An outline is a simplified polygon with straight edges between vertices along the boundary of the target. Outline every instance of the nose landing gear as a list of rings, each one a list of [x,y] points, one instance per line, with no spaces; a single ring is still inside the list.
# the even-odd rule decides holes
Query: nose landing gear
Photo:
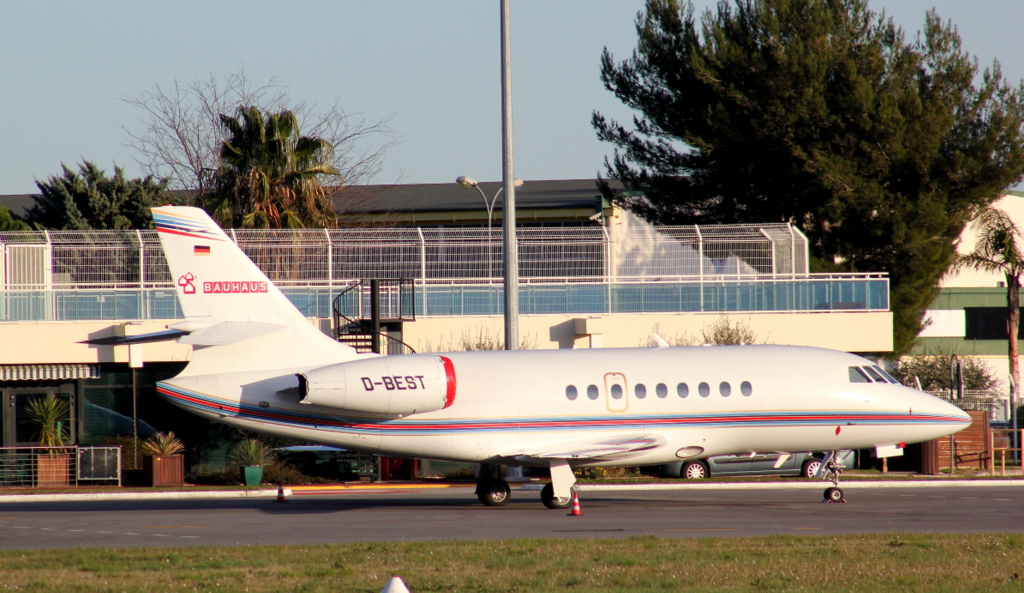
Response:
[[[839,487],[840,475],[841,471],[845,468],[838,451],[830,451],[821,465],[818,472],[818,477],[824,480],[831,481],[834,486],[827,488],[824,492],[824,503],[845,503],[844,493]]]

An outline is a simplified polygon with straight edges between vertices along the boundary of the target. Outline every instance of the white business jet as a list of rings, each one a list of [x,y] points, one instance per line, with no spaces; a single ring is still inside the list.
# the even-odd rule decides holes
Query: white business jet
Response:
[[[160,393],[175,404],[204,417],[244,429],[389,456],[483,463],[476,494],[484,505],[499,506],[509,501],[510,488],[497,471],[502,465],[548,467],[552,478],[540,496],[549,509],[571,505],[575,468],[653,465],[723,454],[874,449],[879,456],[899,454],[904,444],[930,440],[957,432],[971,423],[968,414],[928,394],[900,385],[874,363],[856,355],[816,348],[783,346],[729,346],[432,353],[397,356],[359,354],[318,331],[201,209],[167,206],[152,211],[186,319],[163,333],[195,348],[182,374],[157,384]],[[822,466],[832,470],[826,499],[842,501],[834,454]]]

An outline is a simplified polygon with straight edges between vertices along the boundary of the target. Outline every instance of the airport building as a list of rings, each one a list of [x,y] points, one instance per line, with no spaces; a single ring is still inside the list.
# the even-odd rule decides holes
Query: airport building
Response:
[[[524,346],[537,349],[631,347],[653,344],[653,332],[674,343],[700,343],[702,331],[723,319],[748,327],[760,342],[818,346],[859,353],[885,353],[893,346],[886,274],[809,274],[807,239],[788,224],[654,227],[603,201],[590,180],[528,183],[519,193],[520,335]],[[72,438],[78,444],[101,444],[119,435],[173,430],[189,442],[220,433],[207,422],[170,406],[155,395],[154,381],[176,374],[188,362],[192,347],[171,342],[116,346],[83,343],[97,338],[158,332],[183,317],[174,290],[183,279],[170,277],[155,231],[0,232],[0,419],[5,447],[32,444],[33,436],[23,421],[27,401],[43,393],[63,394],[71,405]],[[231,230],[229,235],[318,329],[360,347],[378,293],[380,325],[390,338],[384,348],[389,353],[492,347],[503,344],[500,209],[490,221],[479,193],[448,186],[404,186],[371,192],[366,204],[346,211],[351,228],[288,230]],[[213,446],[188,453],[193,467],[224,453]],[[0,201],[16,210],[17,200]]]

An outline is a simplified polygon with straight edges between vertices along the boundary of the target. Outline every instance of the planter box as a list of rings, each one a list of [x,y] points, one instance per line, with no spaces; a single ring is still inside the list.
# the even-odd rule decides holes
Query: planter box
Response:
[[[71,455],[64,453],[59,454],[40,454],[36,455],[36,474],[35,485],[39,487],[58,487],[70,485],[71,461]]]
[[[242,466],[241,471],[243,483],[247,486],[257,486],[261,484],[262,480],[263,470],[263,466]]]
[[[169,486],[184,486],[184,457],[180,455],[166,456],[145,455],[143,459],[143,471],[145,484],[152,487]]]

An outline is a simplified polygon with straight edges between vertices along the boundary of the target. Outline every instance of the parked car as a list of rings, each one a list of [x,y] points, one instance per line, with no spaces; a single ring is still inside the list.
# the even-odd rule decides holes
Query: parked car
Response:
[[[819,453],[797,453],[792,455],[776,468],[776,464],[781,454],[777,453],[768,453],[725,455],[672,463],[661,466],[661,475],[665,477],[684,477],[690,479],[702,479],[715,476],[786,475],[796,475],[806,477],[812,477],[817,473],[826,454]],[[845,467],[850,468],[854,467],[855,451],[841,451],[840,455]]]

